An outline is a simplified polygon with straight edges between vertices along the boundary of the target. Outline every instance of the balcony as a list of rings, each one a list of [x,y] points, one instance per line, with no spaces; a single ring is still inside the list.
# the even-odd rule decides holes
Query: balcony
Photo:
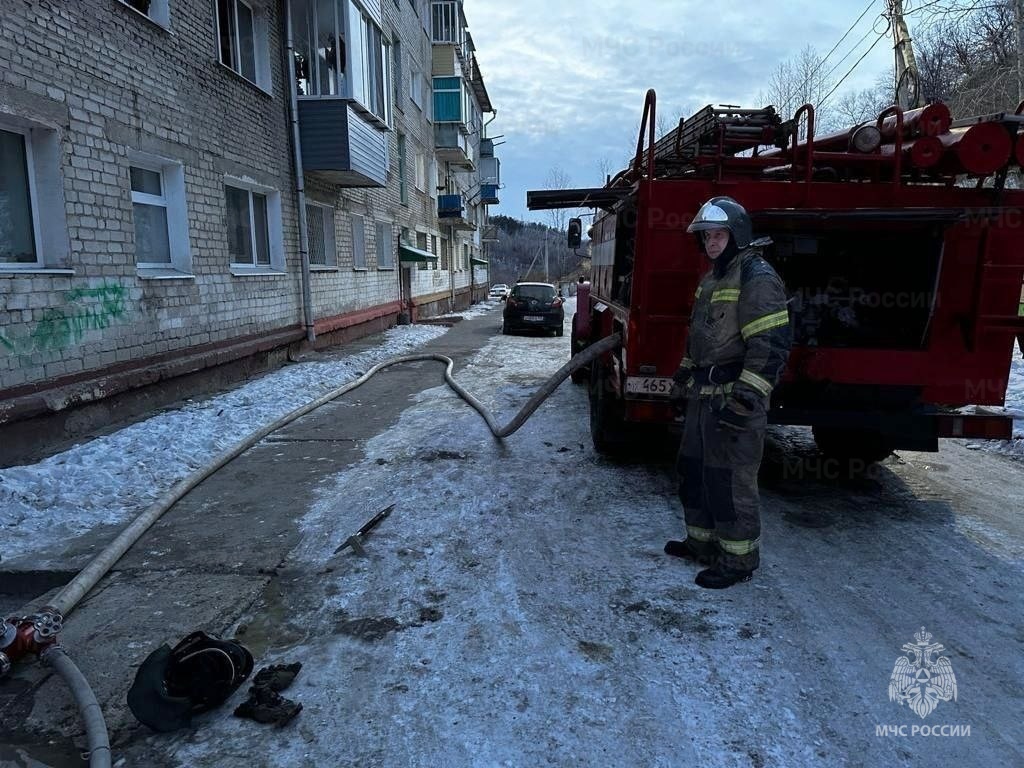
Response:
[[[462,0],[444,0],[432,2],[432,44],[437,45],[449,45],[454,46],[460,57],[465,57],[466,35],[467,24],[463,9]]]
[[[481,203],[491,205],[495,205],[499,203],[498,192],[499,188],[497,184],[483,184],[481,187]]]
[[[487,157],[482,155],[479,165],[480,172],[479,176],[480,183],[497,185],[501,183],[500,174],[500,160],[494,156]]]
[[[301,150],[304,172],[340,187],[385,187],[388,159],[386,133],[372,126],[354,109],[349,99],[321,97],[317,98],[299,99],[298,104]]]
[[[434,125],[435,140],[435,152],[437,159],[471,171],[476,168],[474,148],[468,137],[460,130],[457,124],[448,123]]]
[[[476,225],[466,217],[464,197],[460,194],[438,195],[438,218],[440,224],[451,226],[455,229],[471,231],[476,229]]]

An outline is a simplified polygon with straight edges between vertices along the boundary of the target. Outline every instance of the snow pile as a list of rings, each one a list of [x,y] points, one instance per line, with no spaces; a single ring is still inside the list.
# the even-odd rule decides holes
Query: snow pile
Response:
[[[453,316],[465,319],[473,319],[487,314],[500,304],[500,300],[489,298],[481,302],[476,304],[466,311],[454,313]]]
[[[97,526],[118,524],[138,514],[171,486],[207,462],[213,456],[285,414],[354,379],[381,360],[403,354],[446,333],[442,326],[402,326],[386,331],[382,344],[368,351],[336,360],[287,366],[222,395],[184,406],[96,439],[32,465],[0,469],[0,533],[5,561],[42,551],[60,541],[86,532]]]
[[[1024,414],[1024,361],[1020,347],[1015,343],[1009,375],[1005,400],[1006,409],[1018,415]],[[1024,456],[1024,418],[1019,418],[1014,419],[1013,439],[1008,441],[989,441],[983,444],[985,449],[999,453],[1020,456]]]

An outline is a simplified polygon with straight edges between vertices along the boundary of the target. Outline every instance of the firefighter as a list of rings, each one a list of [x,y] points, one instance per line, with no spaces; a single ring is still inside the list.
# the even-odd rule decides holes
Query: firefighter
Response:
[[[677,403],[685,402],[684,434],[677,462],[687,535],[685,541],[668,541],[665,553],[709,565],[697,574],[696,584],[718,590],[749,579],[759,564],[760,510],[757,476],[763,450],[769,397],[785,366],[792,341],[784,285],[775,270],[764,260],[759,246],[770,241],[753,241],[751,219],[743,207],[730,197],[714,197],[702,206],[687,231],[695,234],[713,266],[699,284],[690,322],[686,353],[675,376],[671,398]]]

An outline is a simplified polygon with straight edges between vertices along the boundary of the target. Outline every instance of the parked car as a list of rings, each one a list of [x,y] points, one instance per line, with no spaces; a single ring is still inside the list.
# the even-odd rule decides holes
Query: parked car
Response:
[[[496,284],[491,286],[489,293],[489,298],[499,298],[503,299],[507,297],[509,292],[509,286],[506,284]]]
[[[502,334],[509,334],[516,331],[532,329],[547,331],[554,331],[557,336],[563,336],[564,308],[564,299],[558,296],[554,285],[542,283],[518,283],[512,289],[507,299],[503,314]]]

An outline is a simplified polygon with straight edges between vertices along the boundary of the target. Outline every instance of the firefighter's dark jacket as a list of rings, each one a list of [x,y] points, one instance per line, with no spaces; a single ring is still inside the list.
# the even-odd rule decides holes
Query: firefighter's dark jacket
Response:
[[[735,254],[727,264],[716,265],[701,281],[698,287],[688,335],[686,354],[681,364],[680,373],[688,369],[707,369],[713,366],[742,367],[735,381],[724,389],[691,381],[688,396],[707,396],[721,393],[748,394],[754,402],[766,404],[784,369],[792,341],[784,283],[756,246]]]

